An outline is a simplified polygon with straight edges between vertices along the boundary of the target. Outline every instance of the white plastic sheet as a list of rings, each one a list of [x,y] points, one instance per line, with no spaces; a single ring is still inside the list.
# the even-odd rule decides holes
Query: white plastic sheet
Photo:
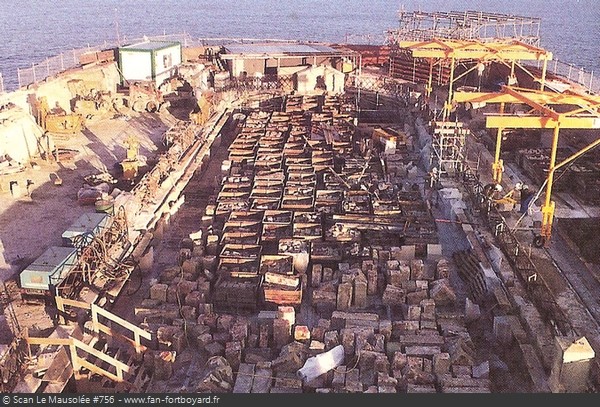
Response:
[[[297,371],[297,376],[302,379],[304,383],[309,382],[327,372],[341,365],[344,361],[344,350],[343,345],[338,345],[328,351],[309,358],[306,361],[302,368]]]

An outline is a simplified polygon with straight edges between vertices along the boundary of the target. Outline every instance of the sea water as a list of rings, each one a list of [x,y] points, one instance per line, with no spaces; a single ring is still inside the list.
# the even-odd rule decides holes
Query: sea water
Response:
[[[195,38],[257,38],[336,42],[383,43],[387,31],[398,27],[398,11],[463,11],[468,10],[499,13],[541,18],[541,46],[552,52],[557,59],[586,69],[600,71],[600,9],[596,0],[419,0],[159,0],[22,0],[18,2],[0,0],[0,72],[3,76],[5,90],[17,88],[17,68],[28,68],[58,54],[90,45],[94,46],[107,42],[115,45],[118,39],[186,33]]]

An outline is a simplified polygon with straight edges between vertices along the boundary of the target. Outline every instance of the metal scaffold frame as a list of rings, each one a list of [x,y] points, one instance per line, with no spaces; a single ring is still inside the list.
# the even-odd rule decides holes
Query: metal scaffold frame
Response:
[[[439,12],[409,11],[399,10],[399,28],[387,31],[387,43],[396,44],[403,40],[423,41],[435,38],[448,38],[468,40],[477,40],[483,42],[495,41],[508,38],[520,41],[530,45],[539,46],[540,42],[540,18],[529,17],[497,13],[490,13],[478,11],[461,11]]]
[[[467,127],[464,127],[462,122],[436,121],[434,124],[434,136],[432,139],[432,156],[430,161],[430,165],[437,166],[442,173],[449,173],[447,172],[459,173],[463,171],[466,160],[466,138],[470,131]]]

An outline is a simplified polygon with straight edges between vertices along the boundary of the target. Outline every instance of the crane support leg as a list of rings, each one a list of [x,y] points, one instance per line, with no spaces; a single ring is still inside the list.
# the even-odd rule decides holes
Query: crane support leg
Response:
[[[541,208],[542,216],[542,222],[540,235],[544,245],[548,245],[550,241],[552,230],[552,226],[555,208],[555,202],[551,200],[551,197],[554,179],[554,175],[556,164],[556,160],[558,145],[560,127],[557,125],[553,130],[553,135],[551,152],[550,157],[550,166],[547,180],[545,201]]]

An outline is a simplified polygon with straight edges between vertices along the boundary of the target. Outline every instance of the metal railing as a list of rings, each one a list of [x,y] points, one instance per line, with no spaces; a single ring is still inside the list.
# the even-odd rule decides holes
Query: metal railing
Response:
[[[82,54],[99,51],[104,48],[100,46],[91,47],[89,46],[86,48],[76,49],[62,53],[56,56],[49,58],[42,62],[33,65],[29,68],[21,68],[17,69],[18,84],[20,88],[36,83],[71,68],[79,65],[79,58]]]
[[[17,68],[18,84],[19,88],[25,87],[31,84],[37,83],[66,70],[75,67],[79,65],[79,59],[82,54],[94,52],[114,48],[128,44],[133,44],[150,40],[155,41],[176,41],[181,43],[183,47],[204,46],[211,46],[233,44],[246,44],[260,42],[293,42],[292,40],[276,39],[234,38],[194,38],[190,35],[186,33],[180,34],[166,34],[154,36],[144,36],[140,38],[132,38],[125,36],[120,38],[115,42],[108,42],[95,46],[88,46],[83,48],[67,51],[38,63],[33,63],[30,68]]]
[[[33,65],[29,68],[17,68],[18,84],[19,88],[25,87],[31,84],[37,83],[66,70],[80,65],[80,56],[86,53],[90,53],[113,48],[127,44],[131,44],[148,40],[159,41],[180,41],[184,47],[192,44],[194,40],[188,34],[178,34],[166,35],[137,38],[129,38],[125,36],[113,43],[105,41],[103,44],[67,51],[38,63]]]
[[[547,69],[547,73],[562,77],[570,81],[578,84],[582,86],[591,93],[596,94],[600,94],[600,78],[594,76],[594,72],[586,70],[573,64],[566,63],[559,60],[553,60],[548,62]],[[538,61],[538,69],[541,69],[541,61]]]
[[[78,66],[80,56],[85,53],[96,52],[121,46],[149,40],[158,41],[179,41],[183,47],[204,46],[212,46],[232,44],[247,44],[259,42],[299,42],[294,40],[276,39],[236,38],[195,38],[185,32],[181,34],[166,34],[154,36],[146,36],[139,38],[130,38],[123,36],[115,42],[105,42],[97,46],[88,46],[83,48],[67,51],[26,68],[17,68],[18,84],[20,88],[42,81],[65,70]],[[560,76],[568,80],[579,84],[592,93],[600,95],[600,78],[594,77],[594,71],[588,71],[583,68],[557,60],[551,60],[546,68],[548,73]],[[379,39],[377,35],[370,36],[360,36],[361,42],[372,43],[373,39]],[[3,79],[0,73],[0,93],[5,91]],[[541,69],[541,63],[538,61],[538,68]],[[351,36],[347,36],[345,40],[349,41]],[[356,37],[352,37],[355,42]]]

